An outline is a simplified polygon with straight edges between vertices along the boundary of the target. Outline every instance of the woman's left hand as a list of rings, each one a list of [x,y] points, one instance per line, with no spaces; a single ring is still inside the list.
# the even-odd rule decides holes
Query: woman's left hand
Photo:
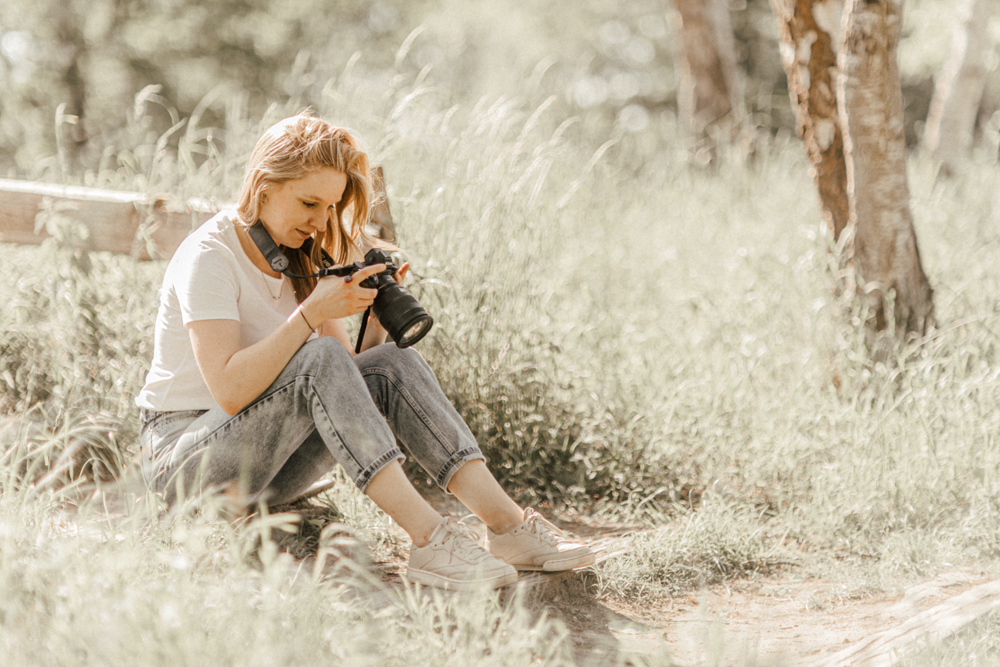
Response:
[[[405,262],[394,275],[395,280],[401,285],[403,284],[406,275],[410,266],[409,262]]]

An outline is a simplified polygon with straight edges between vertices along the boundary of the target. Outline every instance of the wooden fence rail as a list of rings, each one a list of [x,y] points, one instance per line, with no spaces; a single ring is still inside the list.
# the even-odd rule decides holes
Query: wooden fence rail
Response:
[[[74,245],[91,250],[127,254],[142,259],[169,258],[187,235],[226,205],[195,197],[184,202],[140,193],[4,179],[0,179],[0,243],[38,244],[50,237],[43,223],[46,212],[57,210],[61,214],[87,227],[86,239],[74,239]],[[375,166],[373,182],[378,195],[372,214],[372,232],[391,242],[395,241],[395,227],[385,193],[382,167]]]
[[[129,254],[141,259],[168,258],[191,231],[214,214],[220,208],[207,200],[193,199],[181,203],[164,198],[137,193],[75,186],[65,186],[16,180],[0,179],[0,242],[23,244],[38,244],[50,237],[45,228],[35,223],[45,211],[61,209],[61,214],[85,225],[89,232],[86,239],[77,239],[74,244],[92,250]]]

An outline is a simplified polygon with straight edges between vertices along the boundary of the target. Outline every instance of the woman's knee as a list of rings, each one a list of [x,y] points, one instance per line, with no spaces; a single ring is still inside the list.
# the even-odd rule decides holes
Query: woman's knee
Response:
[[[393,344],[383,344],[368,350],[354,359],[361,372],[378,369],[385,371],[399,378],[410,376],[415,373],[426,373],[430,372],[422,356],[412,347],[400,348]]]
[[[294,359],[303,370],[317,370],[328,367],[339,367],[343,368],[354,367],[351,354],[337,338],[327,336],[317,338],[304,344],[296,354]]]

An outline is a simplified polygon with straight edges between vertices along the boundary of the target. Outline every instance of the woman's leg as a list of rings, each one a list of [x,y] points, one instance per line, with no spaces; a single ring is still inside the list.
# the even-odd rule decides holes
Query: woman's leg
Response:
[[[305,344],[273,383],[257,400],[233,417],[216,408],[195,419],[169,442],[155,445],[150,486],[164,492],[171,502],[178,483],[187,490],[198,491],[210,488],[231,489],[234,485],[247,504],[272,496],[271,500],[283,501],[296,490],[314,480],[320,468],[327,472],[335,460],[341,464],[362,492],[386,465],[404,458],[392,434],[367,392],[367,388],[346,350],[335,339],[321,339]]]
[[[397,438],[417,461],[446,492],[452,493],[491,529],[497,532],[505,532],[524,521],[523,512],[503,490],[485,465],[485,460],[472,433],[443,393],[433,372],[422,357],[412,348],[402,349],[386,344],[371,349],[355,358],[377,406],[384,415]]]
[[[366,489],[366,494],[384,511],[407,532],[415,546],[422,547],[427,545],[434,530],[442,523],[443,519],[416,490],[406,476],[399,461],[393,461],[376,475]]]
[[[453,475],[448,489],[492,531],[501,534],[507,532],[524,522],[524,510],[516,504],[502,488],[482,460],[473,460],[465,464]]]
[[[490,472],[470,430],[444,395],[432,371],[420,355],[413,349],[402,350],[390,345],[380,345],[354,358],[379,409],[385,416],[397,438],[442,488],[453,494],[487,525],[487,545],[493,555],[518,569],[558,571],[594,564],[594,554],[584,545],[572,542],[555,526],[530,509],[522,510],[503,490]]]
[[[485,459],[471,431],[444,395],[432,371],[418,352],[412,348],[401,349],[391,344],[383,344],[367,350],[354,358],[374,402],[398,440],[441,488],[447,491],[453,475],[468,461]]]

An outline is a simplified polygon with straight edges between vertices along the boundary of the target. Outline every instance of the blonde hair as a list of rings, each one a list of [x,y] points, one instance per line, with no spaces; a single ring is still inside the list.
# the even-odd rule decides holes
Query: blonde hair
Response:
[[[276,123],[259,139],[248,161],[238,199],[237,212],[241,222],[248,227],[257,222],[268,190],[274,186],[299,178],[314,169],[329,167],[346,174],[347,182],[341,201],[335,207],[336,223],[317,233],[310,254],[297,249],[281,248],[289,258],[291,272],[303,275],[315,273],[322,265],[321,248],[326,250],[337,264],[346,264],[363,259],[363,248],[381,245],[364,231],[369,219],[373,195],[371,171],[367,155],[359,149],[357,140],[344,129],[335,127],[307,111]],[[316,279],[292,279],[297,301],[302,302],[315,287]]]

